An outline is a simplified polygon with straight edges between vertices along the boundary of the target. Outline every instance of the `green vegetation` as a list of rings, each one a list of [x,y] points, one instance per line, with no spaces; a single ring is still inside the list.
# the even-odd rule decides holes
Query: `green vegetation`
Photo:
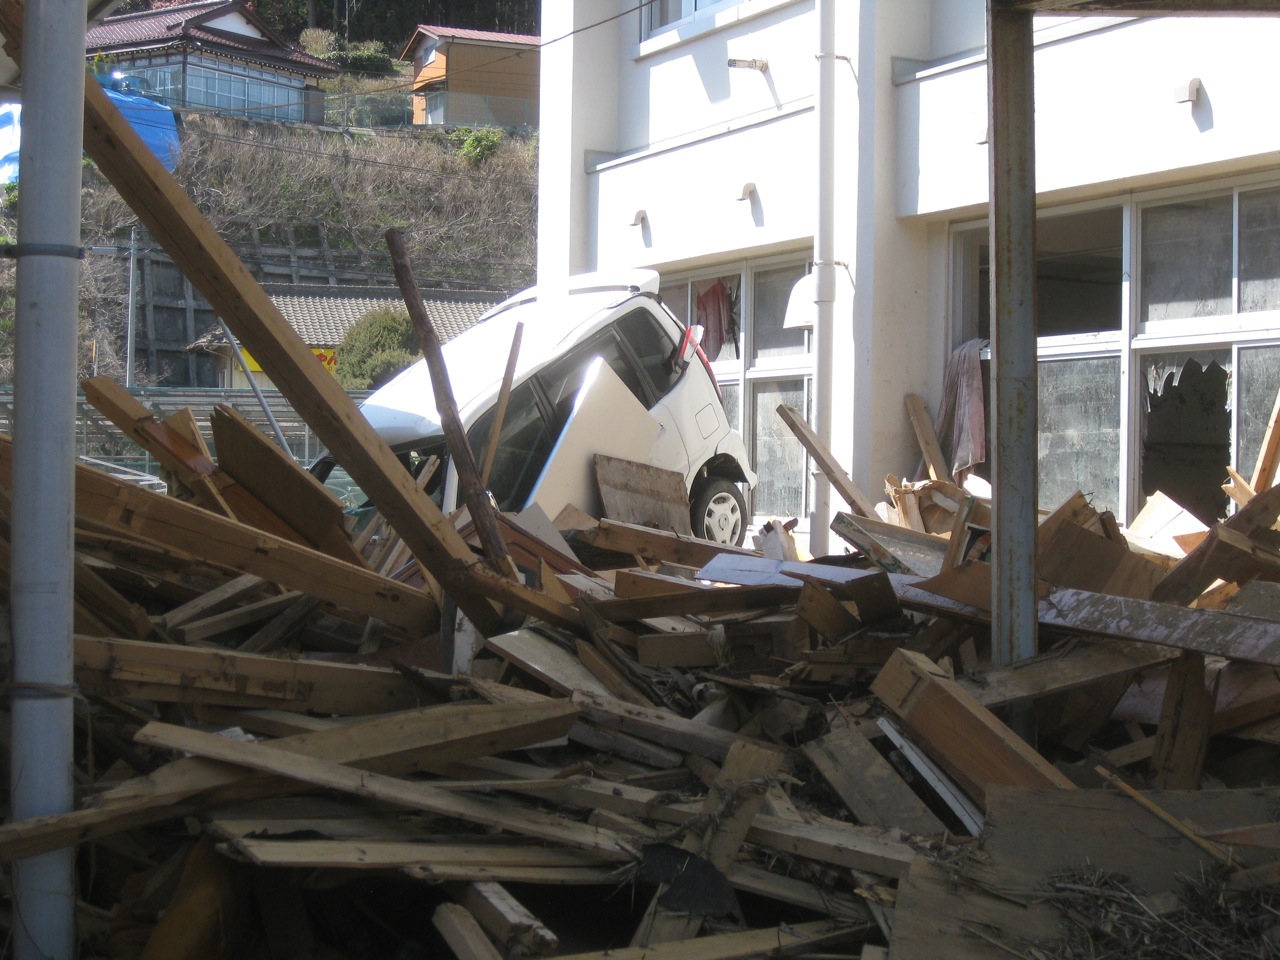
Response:
[[[380,307],[370,311],[348,330],[337,350],[338,359],[335,374],[340,384],[347,390],[373,389],[381,386],[414,361],[418,355],[418,338],[406,310],[389,307]]]

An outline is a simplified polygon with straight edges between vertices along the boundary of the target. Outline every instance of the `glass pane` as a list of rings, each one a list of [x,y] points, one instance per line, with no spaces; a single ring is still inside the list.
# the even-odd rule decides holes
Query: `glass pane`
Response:
[[[754,302],[752,324],[753,361],[766,357],[798,355],[806,353],[806,331],[802,329],[784,330],[783,324],[790,293],[795,284],[806,272],[805,264],[755,272],[753,279]]]
[[[1116,510],[1119,502],[1118,468],[1120,460],[1120,357],[1101,357],[1040,362],[1038,366],[1039,438],[1039,506],[1052,511],[1078,490],[1087,495],[1098,511]]]
[[[692,284],[695,318],[694,322],[704,327],[703,350],[711,361],[740,359],[740,274],[731,274],[697,281]]]
[[[500,434],[497,449],[489,476],[489,489],[502,511],[522,510],[534,485],[540,475],[555,440],[539,410],[531,382],[526,382],[512,391]],[[482,466],[486,455],[493,414],[492,408],[475,423],[467,435],[476,463]]]
[[[636,310],[619,319],[617,325],[620,334],[638,358],[641,368],[647,376],[657,399],[665,396],[680,378],[683,368],[676,355],[677,346],[663,330],[656,319],[646,310]]]
[[[1118,206],[1074,214],[1041,218],[1036,227],[1036,293],[1038,336],[1078,334],[1121,329],[1122,257],[1122,211]]]
[[[1240,311],[1245,312],[1280,309],[1280,189],[1244,193],[1240,194],[1240,231],[1239,246],[1240,268]]]
[[[804,382],[800,379],[782,381],[753,383],[752,388],[754,403],[754,465],[760,480],[753,492],[753,511],[756,516],[773,517],[783,520],[806,517],[807,455],[799,441],[775,411],[781,403],[805,411]]]
[[[1148,208],[1142,214],[1141,284],[1142,296],[1141,320],[1148,321],[1229,315],[1232,311],[1232,197],[1225,196]]]
[[[661,284],[659,288],[659,296],[670,311],[685,325],[689,325],[689,292],[690,284],[682,282],[681,283]]]
[[[543,369],[537,376],[552,407],[555,420],[560,426],[567,420],[590,363],[597,357],[602,357],[642,404],[648,409],[650,404],[638,373],[623,354],[620,344],[609,329]]]
[[[1230,435],[1231,353],[1226,349],[1141,356],[1140,360],[1146,399],[1142,428],[1141,479],[1144,496],[1161,491],[1209,526],[1226,516],[1227,497],[1222,488],[1230,456]]]
[[[1258,456],[1280,387],[1280,344],[1253,347],[1240,347],[1238,355],[1238,399],[1236,453],[1236,471],[1251,481]]]
[[[740,410],[740,398],[741,392],[740,385],[736,382],[725,383],[721,382],[719,386],[727,421],[731,428],[741,431]]]

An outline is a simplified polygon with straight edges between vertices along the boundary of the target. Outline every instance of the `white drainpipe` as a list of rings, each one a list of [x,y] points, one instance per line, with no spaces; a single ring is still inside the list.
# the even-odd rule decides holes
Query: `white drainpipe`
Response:
[[[813,422],[815,434],[828,450],[832,445],[832,388],[834,337],[835,262],[834,171],[835,139],[835,0],[817,0],[818,27],[817,148],[817,221],[815,235],[815,284],[817,313],[814,328]],[[816,479],[809,541],[810,553],[817,557],[829,553],[829,528],[831,521],[831,484],[820,472]]]
[[[72,595],[73,585],[73,505],[82,130],[84,92],[85,8],[83,0],[42,0],[25,4],[23,106],[18,213],[15,402],[12,532],[11,617],[13,644],[11,767],[12,820],[69,812],[73,807]],[[71,960],[76,954],[73,848],[17,861],[13,866],[13,941],[16,960]]]

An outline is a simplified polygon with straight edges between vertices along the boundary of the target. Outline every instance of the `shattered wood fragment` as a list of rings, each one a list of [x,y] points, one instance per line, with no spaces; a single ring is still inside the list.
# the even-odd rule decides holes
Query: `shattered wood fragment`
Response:
[[[566,844],[573,848],[594,851],[602,860],[627,861],[635,856],[624,838],[600,829],[582,829],[579,825],[560,817],[508,807],[496,801],[457,795],[419,781],[410,781],[296,753],[261,743],[236,742],[203,732],[155,722],[141,729],[135,736],[138,742],[185,752],[300,781],[443,816],[449,816],[543,840]]]
[[[240,603],[243,599],[263,589],[268,583],[254,574],[243,574],[233,578],[177,607],[160,617],[158,623],[162,629],[168,630],[191,621],[214,615]]]
[[[923,397],[913,393],[907,393],[904,398],[906,409],[927,467],[930,478],[934,480],[949,480],[952,475],[938,440]]]
[[[906,732],[983,807],[987,791],[993,783],[1073,789],[1075,785],[926,657],[901,649],[891,657],[872,685],[872,690],[900,720]]]
[[[784,404],[778,407],[776,412],[804,447],[832,486],[853,509],[862,515],[872,517],[876,515],[874,502],[852,481],[799,411]]]
[[[603,951],[566,955],[561,960],[745,960],[758,957],[791,957],[814,953],[857,937],[865,930],[865,925],[822,920],[717,935],[644,947],[609,948]]]
[[[1274,717],[1280,713],[1280,692],[1274,691],[1260,697],[1239,702],[1214,714],[1208,722],[1208,730],[1211,735],[1228,733]],[[1152,736],[1140,739],[1109,751],[1106,755],[1106,760],[1109,765],[1117,767],[1127,766],[1149,758],[1154,754],[1156,738]]]
[[[678,535],[691,536],[689,495],[682,473],[655,467],[646,463],[598,454],[594,456],[595,471],[606,518],[669,531]]]
[[[702,859],[723,877],[739,853],[743,840],[762,803],[768,778],[780,772],[784,758],[775,751],[762,749],[739,741],[732,746],[720,773],[702,805],[701,812],[711,819],[707,830],[690,832],[681,844],[681,850]],[[665,904],[666,897],[677,888],[676,884],[661,883],[631,940],[633,946],[646,946],[696,937],[706,917]]]
[[[76,517],[88,519],[121,535],[146,538],[206,558],[209,562],[250,573],[295,589],[324,596],[330,601],[364,613],[376,615],[416,634],[427,633],[438,624],[439,609],[428,594],[334,559],[307,546],[285,540],[133,484],[119,482],[90,467],[76,467]],[[0,487],[8,489],[11,483],[12,443],[6,438],[0,441]]]
[[[211,417],[211,426],[220,467],[313,547],[338,559],[360,566],[367,566],[363,556],[353,545],[345,530],[342,505],[336,496],[230,405],[217,404]]]
[[[190,644],[221,637],[240,628],[274,618],[294,604],[303,594],[297,591],[290,591],[235,607],[199,620],[193,620],[171,629],[171,634],[181,643]]]
[[[1167,684],[1153,751],[1152,765],[1156,787],[1162,789],[1197,789],[1200,785],[1210,734],[1210,722],[1214,712],[1217,689],[1206,690],[1205,662],[1203,654],[1184,652],[1172,665]]]
[[[913,530],[907,527],[883,522],[871,517],[855,517],[846,513],[837,513],[831,524],[832,531],[870,557],[886,572],[932,576],[943,570],[949,544],[948,538]]]
[[[466,908],[499,946],[504,955],[514,957],[534,957],[549,956],[559,949],[559,938],[500,884],[493,882],[475,882],[463,884],[449,884],[448,891],[453,900]]]
[[[608,621],[616,623],[650,619],[661,616],[714,614],[772,607],[794,603],[800,594],[800,581],[792,581],[794,586],[768,584],[757,586],[729,586],[714,590],[675,594],[627,600],[602,600],[591,605],[597,614]]]
[[[441,934],[449,948],[459,960],[503,960],[503,956],[486,936],[477,921],[465,907],[451,902],[438,905],[432,917],[432,923]]]
[[[722,552],[756,557],[756,551],[669,533],[633,524],[604,519],[597,526],[582,532],[582,539],[592,546],[642,558],[650,563],[664,561],[695,567],[701,566]]]
[[[805,755],[835,791],[858,822],[869,826],[898,827],[910,834],[927,835],[941,833],[945,827],[856,726],[845,726],[801,746]]]
[[[596,694],[583,690],[575,690],[570,699],[581,711],[584,719],[605,728],[616,730],[656,742],[661,745],[681,750],[722,762],[735,742],[746,742],[771,751],[779,749],[772,745],[681,717],[667,711],[628,704],[609,696]]]
[[[271,706],[348,715],[374,714],[417,706],[419,693],[396,671],[385,668],[272,658],[219,650],[77,636],[74,653],[76,682],[87,692],[111,696],[137,696],[164,702],[207,702],[254,707]]]

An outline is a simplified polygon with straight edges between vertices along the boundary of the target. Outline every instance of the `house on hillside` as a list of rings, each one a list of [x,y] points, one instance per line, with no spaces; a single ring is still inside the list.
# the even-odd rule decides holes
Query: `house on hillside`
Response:
[[[714,367],[762,478],[752,497],[754,515],[808,518],[816,501],[804,451],[775,413],[778,404],[829,411],[831,450],[863,490],[878,495],[888,474],[913,476],[922,458],[903,401],[916,392],[938,411],[953,351],[985,365],[990,334],[986,10],[985,0],[922,0],[881,4],[842,0],[708,0],[636,4],[628,0],[567,0],[543,4],[543,60],[538,259],[540,280],[596,269],[652,267],[662,271],[664,300],[680,315],[717,331]],[[1269,113],[1280,18],[1063,16],[1036,16],[1034,35],[1040,507],[1055,507],[1077,488],[1127,523],[1158,488],[1203,518],[1225,515],[1227,466],[1250,476],[1280,384],[1280,130],[1257,120]],[[797,282],[813,270],[822,212],[830,212],[833,321],[827,346],[815,347],[815,293]],[[818,108],[821,12],[829,2],[834,76],[829,124]],[[819,144],[829,144],[835,183],[819,195]]]
[[[538,126],[540,59],[540,37],[447,27],[419,25],[398,59],[414,63],[413,124],[491,126],[528,131]]]
[[[265,284],[264,288],[286,319],[321,363],[332,372],[337,363],[340,345],[348,329],[374,308],[403,308],[404,302],[397,289],[388,287],[341,287]],[[424,304],[441,343],[447,342],[476,323],[484,313],[503,298],[492,293],[444,290],[424,291]],[[219,326],[188,346],[191,352],[211,356],[216,369],[215,383],[222,388],[250,388],[250,383]],[[257,385],[263,389],[275,389],[257,362],[242,346],[241,353]]]
[[[216,110],[237,116],[295,122],[323,123],[325,101],[317,83],[338,73],[337,67],[308,54],[279,36],[256,14],[247,0],[206,0],[104,18],[88,27],[85,52],[95,70],[114,76],[119,89],[153,97],[175,108]]]

